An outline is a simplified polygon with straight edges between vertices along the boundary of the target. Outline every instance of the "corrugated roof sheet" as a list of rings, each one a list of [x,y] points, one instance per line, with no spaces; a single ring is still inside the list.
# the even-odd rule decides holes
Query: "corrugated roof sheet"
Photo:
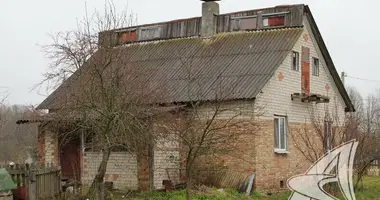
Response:
[[[125,57],[124,63],[126,71],[137,67],[149,72],[148,82],[151,88],[165,88],[164,98],[159,99],[161,103],[183,102],[200,100],[204,101],[220,99],[244,99],[255,98],[291,50],[302,33],[303,28],[290,28],[262,31],[226,33],[219,34],[207,39],[197,37],[185,38],[122,46],[117,48]],[[70,78],[38,106],[38,109],[48,109],[59,108],[63,98],[67,96],[65,89],[73,87],[80,78]]]

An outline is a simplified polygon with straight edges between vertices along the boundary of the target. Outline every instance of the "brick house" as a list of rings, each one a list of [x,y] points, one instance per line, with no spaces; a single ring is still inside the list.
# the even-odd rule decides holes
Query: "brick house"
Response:
[[[313,107],[328,110],[343,120],[346,113],[355,111],[323,40],[309,7],[305,5],[287,5],[223,14],[219,14],[219,4],[214,1],[205,1],[202,6],[202,16],[193,18],[139,26],[99,33],[100,47],[104,37],[115,38],[113,45],[124,49],[129,52],[137,52],[133,62],[140,62],[142,67],[146,66],[153,67],[156,75],[152,81],[165,81],[170,89],[164,103],[186,104],[189,98],[181,93],[187,87],[188,79],[181,77],[178,57],[174,56],[181,52],[188,57],[203,54],[197,62],[197,68],[204,72],[200,79],[204,80],[204,94],[201,101],[213,100],[208,94],[207,88],[212,88],[213,73],[223,68],[224,85],[235,84],[234,93],[228,100],[230,106],[245,104],[263,105],[264,111],[260,119],[264,122],[260,132],[247,138],[246,154],[254,155],[250,164],[246,163],[229,161],[230,169],[238,169],[248,174],[256,173],[256,186],[261,189],[275,189],[284,187],[284,183],[291,176],[305,171],[309,164],[287,136],[288,130],[310,122],[309,110]],[[39,134],[40,160],[60,165],[65,176],[81,180],[85,184],[89,184],[96,171],[101,158],[100,153],[86,150],[80,138],[64,146],[59,145],[59,133],[40,127]],[[138,155],[132,155],[125,152],[112,152],[107,168],[106,181],[113,181],[116,188],[123,189],[147,189],[147,178],[146,163],[141,160]],[[154,189],[161,189],[163,180],[168,179],[167,168],[180,168],[179,163],[169,161],[171,156],[181,156],[176,145],[168,149],[154,151]],[[62,85],[39,105],[37,109],[48,109],[52,114],[58,107],[59,101],[65,94]],[[216,49],[215,53],[211,55],[210,51]],[[34,121],[46,121],[47,118]],[[78,170],[72,170],[74,164]],[[62,84],[69,87],[67,83]]]

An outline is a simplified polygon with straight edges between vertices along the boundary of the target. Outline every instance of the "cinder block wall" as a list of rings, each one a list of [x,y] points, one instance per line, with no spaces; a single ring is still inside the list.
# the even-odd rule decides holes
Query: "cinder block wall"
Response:
[[[157,137],[156,138],[154,152],[154,162],[153,181],[154,189],[164,189],[163,180],[171,180],[175,184],[179,183],[180,163],[179,138],[173,133],[170,126],[171,124],[166,121],[162,121],[157,119],[153,126],[153,130]]]
[[[47,164],[51,163],[55,166],[59,166],[59,157],[58,138],[57,133],[52,131],[46,130],[41,130],[39,134],[39,138],[38,142],[39,148],[39,162],[42,164]]]
[[[155,151],[154,154],[154,188],[157,189],[162,189],[164,188],[163,184],[163,180],[169,180],[169,176],[170,176],[170,180],[172,180],[174,184],[178,183],[179,181],[179,151],[177,150],[162,150],[160,151]]]
[[[112,181],[114,184],[114,188],[124,190],[128,189],[131,190],[137,190],[138,188],[137,160],[136,155],[133,155],[127,152],[112,152],[109,159],[107,166],[107,171],[105,177],[105,181]],[[99,166],[101,162],[102,156],[101,152],[84,152],[84,166],[82,177],[82,181],[84,185],[90,185],[97,172]]]

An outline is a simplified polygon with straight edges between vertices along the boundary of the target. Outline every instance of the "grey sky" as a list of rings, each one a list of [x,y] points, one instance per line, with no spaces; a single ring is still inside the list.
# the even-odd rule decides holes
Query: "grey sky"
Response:
[[[47,67],[49,61],[45,58],[37,44],[49,44],[50,40],[47,33],[69,30],[76,27],[76,19],[84,16],[85,0],[67,0],[63,1],[41,0],[32,1],[28,0],[0,0],[0,6],[0,93],[7,91],[11,94],[7,101],[11,104],[38,104],[46,97],[39,95],[34,91],[30,91],[32,87],[42,79],[42,74]],[[345,83],[357,87],[364,96],[380,87],[380,67],[377,61],[380,43],[379,32],[380,28],[377,23],[379,2],[374,0],[285,0],[222,0],[220,4],[222,13],[253,9],[284,4],[304,3],[309,5],[339,73],[343,70],[350,76],[378,81],[365,81],[347,78]],[[143,24],[197,16],[201,15],[201,1],[194,0],[114,0],[117,7],[124,7],[128,4],[128,8],[138,15],[138,23]],[[102,9],[105,0],[87,0],[89,10]]]

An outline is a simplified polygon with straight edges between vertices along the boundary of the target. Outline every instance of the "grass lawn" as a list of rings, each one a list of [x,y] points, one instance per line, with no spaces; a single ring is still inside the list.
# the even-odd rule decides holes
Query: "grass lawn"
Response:
[[[261,194],[255,190],[248,199],[242,194],[230,189],[226,189],[222,192],[216,190],[218,189],[209,188],[207,191],[201,192],[194,194],[192,199],[197,200],[231,200],[235,199],[237,200],[241,199],[254,200],[288,200],[290,192],[279,193],[272,195]],[[357,191],[356,194],[357,200],[380,200],[380,177],[365,177],[363,181],[363,185],[364,187],[363,191]],[[120,200],[124,199],[137,200],[186,200],[185,191],[176,191],[169,193],[156,192],[146,193],[142,193],[133,198],[124,197],[120,196],[114,196],[111,200]],[[340,199],[345,200],[341,197]]]
[[[367,200],[371,199],[376,200],[380,200],[380,177],[364,177],[363,182],[363,187],[364,187],[363,191],[360,191],[356,192],[356,196],[358,200]]]

